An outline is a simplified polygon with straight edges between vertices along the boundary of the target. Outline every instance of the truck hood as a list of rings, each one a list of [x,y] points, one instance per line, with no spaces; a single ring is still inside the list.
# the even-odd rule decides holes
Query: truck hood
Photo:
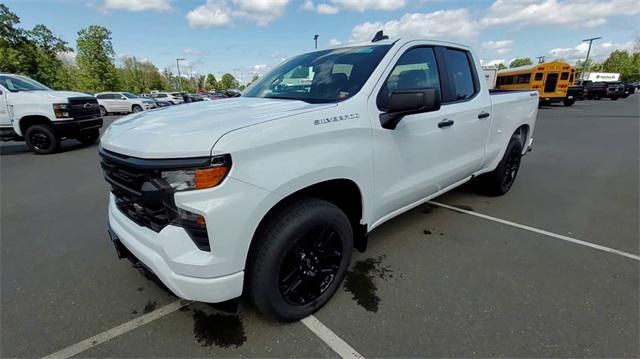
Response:
[[[21,98],[25,101],[32,99],[36,99],[41,103],[47,101],[51,103],[62,103],[67,102],[67,99],[71,97],[94,97],[85,93],[69,91],[52,91],[24,91],[19,93]]]
[[[215,142],[225,134],[236,129],[264,122],[288,117],[302,113],[337,106],[333,104],[310,104],[302,101],[241,97],[210,101],[206,101],[162,108],[128,116],[114,122],[105,132],[101,140],[101,146],[110,151],[140,158],[176,158],[208,156]]]

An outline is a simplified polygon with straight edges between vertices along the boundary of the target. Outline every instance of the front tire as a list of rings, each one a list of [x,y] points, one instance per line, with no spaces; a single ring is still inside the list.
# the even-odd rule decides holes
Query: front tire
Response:
[[[100,107],[100,112],[102,117],[107,116],[108,114],[108,113],[105,107],[101,106]]]
[[[501,161],[495,170],[479,177],[479,182],[481,191],[490,196],[500,196],[506,194],[510,189],[515,181],[520,166],[523,148],[520,139],[514,136],[510,141],[503,157]]]
[[[51,126],[44,124],[37,124],[30,127],[25,131],[24,137],[27,145],[30,150],[37,154],[50,154],[58,151],[60,144],[60,140]]]
[[[575,102],[577,100],[573,99],[567,99],[563,100],[563,102],[564,106],[568,107],[572,106]]]
[[[618,97],[616,96],[612,96],[611,99],[611,101],[617,101],[618,99]]]
[[[299,320],[311,314],[328,302],[340,286],[350,262],[353,246],[353,231],[349,220],[343,211],[328,201],[312,198],[295,201],[270,217],[257,234],[251,252],[247,270],[247,287],[250,298],[259,311],[274,319],[281,321],[292,321]]]
[[[99,129],[92,129],[94,130],[89,130],[85,131],[79,135],[76,139],[84,145],[89,145],[93,144],[98,140],[100,136],[100,132]]]

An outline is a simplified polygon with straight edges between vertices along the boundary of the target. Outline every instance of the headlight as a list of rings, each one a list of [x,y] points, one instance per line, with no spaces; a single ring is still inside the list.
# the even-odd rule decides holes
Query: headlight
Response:
[[[65,118],[69,117],[69,108],[70,108],[68,103],[55,103],[57,104],[53,104],[53,108],[56,118]]]
[[[220,184],[224,179],[230,170],[231,164],[230,156],[224,155],[211,158],[211,165],[203,168],[184,169],[165,171],[161,171],[161,176],[173,189],[177,191],[212,188]]]

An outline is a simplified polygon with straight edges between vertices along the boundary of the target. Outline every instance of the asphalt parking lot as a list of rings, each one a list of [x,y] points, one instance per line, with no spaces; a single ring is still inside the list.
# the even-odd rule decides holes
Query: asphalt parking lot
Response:
[[[639,97],[636,93],[627,99],[577,102],[573,107],[551,106],[540,110],[535,133],[534,149],[525,158],[514,187],[505,197],[491,198],[476,194],[471,185],[462,187],[433,201],[464,209],[464,213],[429,203],[382,225],[371,234],[367,253],[356,253],[346,283],[329,304],[314,316],[363,357],[404,356],[492,357],[640,357],[639,321],[640,317],[639,204]],[[118,260],[106,234],[108,188],[102,178],[95,146],[85,147],[70,139],[61,153],[44,157],[31,154],[23,143],[4,143],[0,146],[1,254],[1,357],[31,357],[49,355],[106,331],[114,339],[94,338],[81,345],[80,357],[200,357],[204,356],[301,357],[336,357],[335,347],[300,323],[280,324],[266,320],[244,301],[237,316],[201,303],[177,305],[178,299],[135,271],[128,262]],[[594,248],[566,238],[604,246]],[[145,324],[129,322],[137,318],[150,321]],[[609,252],[603,249],[616,249],[631,256]],[[168,315],[152,317],[164,309]],[[530,226],[526,229],[515,227],[513,223]]]

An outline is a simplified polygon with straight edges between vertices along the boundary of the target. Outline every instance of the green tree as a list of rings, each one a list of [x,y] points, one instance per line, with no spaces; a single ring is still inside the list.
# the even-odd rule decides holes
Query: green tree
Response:
[[[206,77],[205,84],[205,88],[208,92],[209,91],[217,89],[217,81],[214,74],[209,74]]]
[[[36,25],[32,30],[25,30],[18,27],[20,20],[16,14],[10,11],[6,5],[0,3],[0,71],[23,74],[54,88],[63,89],[70,88],[71,79],[63,63],[57,56],[60,52],[66,52],[71,50],[63,40],[57,37],[44,25]]]
[[[507,68],[507,66],[502,63],[499,63],[497,66],[498,70],[508,69]]]
[[[155,65],[147,61],[140,61],[133,57],[125,57],[122,61],[122,67],[117,69],[120,89],[136,93],[147,93],[153,90],[164,90],[166,86],[161,74]]]
[[[77,41],[77,54],[76,59],[79,70],[79,86],[82,90],[95,92],[113,90],[118,89],[118,75],[114,63],[115,53],[111,41],[111,31],[104,27],[96,25],[92,25],[87,28],[79,31]]]
[[[511,68],[529,65],[531,65],[534,63],[533,62],[531,58],[516,58],[510,63],[509,67]]]
[[[197,91],[205,91],[205,84],[206,76],[204,75],[199,75],[196,80],[197,82]]]
[[[220,83],[220,88],[223,89],[233,89],[238,88],[239,85],[237,80],[236,80],[234,76],[228,73],[225,73],[222,77]]]

